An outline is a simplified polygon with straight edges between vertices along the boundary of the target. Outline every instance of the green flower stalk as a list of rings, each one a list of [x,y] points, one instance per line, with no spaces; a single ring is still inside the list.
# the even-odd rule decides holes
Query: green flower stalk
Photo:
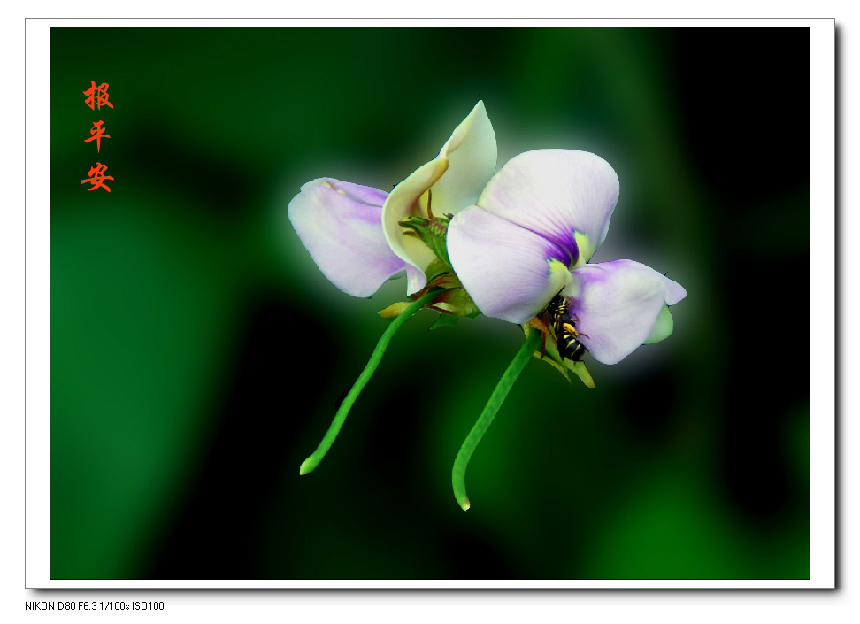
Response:
[[[452,481],[454,493],[458,503],[465,512],[471,505],[466,493],[464,480],[466,468],[476,447],[486,432],[501,407],[511,388],[526,365],[534,357],[534,352],[540,341],[540,332],[531,332],[498,383],[477,421],[464,441],[457,455],[452,472]]]
[[[445,291],[441,289],[433,288],[409,305],[402,313],[395,317],[381,337],[373,351],[368,362],[337,411],[332,423],[316,451],[303,462],[300,468],[300,475],[307,474],[314,470],[321,461],[333,443],[343,425],[352,406],[378,366],[387,347],[395,332],[419,310],[430,303]]]

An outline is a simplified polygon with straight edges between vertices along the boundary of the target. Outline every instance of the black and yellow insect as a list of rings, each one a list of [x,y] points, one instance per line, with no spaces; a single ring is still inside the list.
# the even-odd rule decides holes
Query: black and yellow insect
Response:
[[[580,361],[587,350],[578,338],[580,333],[575,326],[576,318],[571,316],[568,300],[558,293],[550,302],[547,308],[552,328],[556,338],[556,345],[560,355],[573,361]]]

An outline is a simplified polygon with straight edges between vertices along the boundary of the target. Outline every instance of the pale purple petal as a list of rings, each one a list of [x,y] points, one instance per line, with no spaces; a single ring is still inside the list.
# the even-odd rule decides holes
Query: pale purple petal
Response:
[[[305,184],[298,195],[288,205],[288,216],[304,245],[325,276],[336,286],[349,295],[366,297],[372,295],[389,277],[405,268],[405,264],[389,247],[382,229],[381,210],[387,194],[379,190],[329,178],[321,178]]]
[[[583,266],[573,270],[573,289],[578,292],[570,298],[572,315],[575,316],[577,330],[581,333],[580,340],[597,360],[605,364],[614,364],[624,358],[647,340],[665,304],[674,304],[686,296],[686,292],[680,285],[647,266],[631,260],[617,260],[610,262]]]
[[[405,266],[407,281],[407,294],[412,294],[421,290],[425,287],[427,282],[425,273],[421,270],[405,262]]]
[[[381,190],[344,181],[340,181],[328,178],[323,178],[322,181],[326,181],[336,189],[343,191],[343,193],[361,203],[382,207],[389,194]],[[315,180],[304,185],[303,188],[316,184],[319,180]]]
[[[618,198],[619,185],[616,173],[606,161],[590,152],[567,150],[538,150],[525,152],[511,159],[491,180],[476,205],[543,236],[568,252],[570,266],[583,263],[589,259],[603,241],[608,230],[610,218]],[[579,242],[575,237],[575,232],[580,234]]]
[[[550,299],[571,282],[571,274],[564,262],[565,252],[556,245],[528,230],[477,207],[470,207],[455,215],[449,225],[447,240],[449,257],[458,277],[481,312],[488,316],[519,324],[524,323],[546,307]]]

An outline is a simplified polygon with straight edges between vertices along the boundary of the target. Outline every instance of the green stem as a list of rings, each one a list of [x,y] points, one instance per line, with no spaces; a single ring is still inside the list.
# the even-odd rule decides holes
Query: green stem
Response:
[[[383,334],[373,351],[369,360],[364,369],[341,404],[325,436],[314,453],[303,462],[300,468],[301,476],[310,472],[320,463],[337,436],[354,402],[375,371],[394,333],[420,309],[439,295],[444,289],[433,288],[422,297],[415,301],[401,314],[395,317]]]
[[[525,366],[531,360],[540,340],[540,332],[532,331],[501,378],[474,426],[464,441],[457,455],[452,472],[452,481],[454,493],[458,503],[464,511],[470,509],[470,502],[466,495],[464,479],[466,468],[475,449],[492,422],[514,383]]]

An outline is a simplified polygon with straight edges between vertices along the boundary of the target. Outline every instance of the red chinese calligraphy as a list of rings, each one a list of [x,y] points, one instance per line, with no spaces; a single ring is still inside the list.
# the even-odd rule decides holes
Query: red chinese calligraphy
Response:
[[[91,81],[91,88],[82,93],[87,96],[85,103],[94,111],[97,107],[99,110],[103,104],[112,108],[113,108],[113,104],[108,101],[109,96],[107,91],[109,86],[108,82],[102,83],[97,87],[95,81]]]
[[[97,151],[98,153],[100,150],[100,140],[103,138],[110,138],[110,135],[104,134],[105,130],[103,126],[103,120],[98,120],[100,121],[94,122],[93,128],[90,129],[90,134],[92,135],[89,139],[85,139],[84,142],[90,142],[94,140],[96,141]]]
[[[92,191],[102,187],[110,193],[111,189],[103,183],[106,180],[114,180],[113,176],[105,176],[104,173],[108,167],[97,162],[95,166],[90,168],[87,179],[81,180],[81,184],[88,182],[92,184],[92,187],[86,190]]]

